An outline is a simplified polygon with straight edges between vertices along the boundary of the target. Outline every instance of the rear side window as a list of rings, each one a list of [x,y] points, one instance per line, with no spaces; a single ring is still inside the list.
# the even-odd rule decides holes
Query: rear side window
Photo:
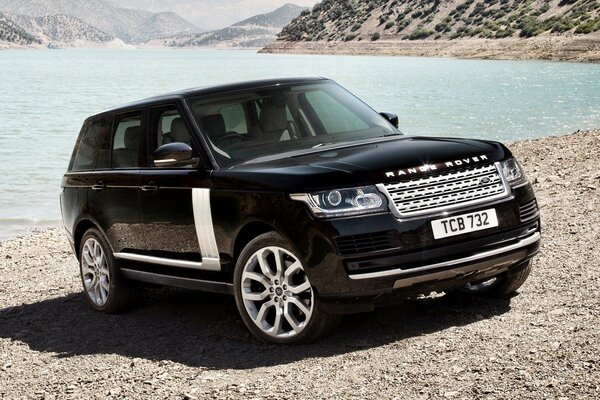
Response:
[[[110,144],[112,120],[109,118],[105,118],[88,121],[83,126],[74,152],[72,165],[70,171],[81,171],[99,169],[104,169],[109,167]]]
[[[112,149],[112,168],[135,168],[140,166],[140,146],[142,137],[141,124],[142,119],[141,112],[125,115],[117,116],[114,125],[114,133]]]
[[[247,134],[248,132],[246,120],[246,115],[243,108],[242,104],[237,104],[227,106],[220,109],[220,113],[223,117],[226,132],[232,132],[240,134]]]

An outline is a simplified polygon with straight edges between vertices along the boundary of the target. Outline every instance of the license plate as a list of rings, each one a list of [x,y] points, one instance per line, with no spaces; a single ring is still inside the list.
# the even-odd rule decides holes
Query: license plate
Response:
[[[431,222],[434,238],[439,239],[492,228],[498,226],[498,221],[495,209],[489,209],[481,211],[435,220]]]

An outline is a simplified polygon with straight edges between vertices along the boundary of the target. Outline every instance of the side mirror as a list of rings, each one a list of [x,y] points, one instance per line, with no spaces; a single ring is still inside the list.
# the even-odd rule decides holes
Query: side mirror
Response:
[[[175,142],[173,143],[169,143],[158,147],[153,153],[154,163],[156,167],[179,167],[187,165],[192,165],[198,162],[192,158],[192,149],[188,144],[181,142]]]
[[[394,127],[399,128],[399,120],[397,115],[393,113],[383,112],[381,112],[380,115],[384,117],[387,121],[393,125]]]

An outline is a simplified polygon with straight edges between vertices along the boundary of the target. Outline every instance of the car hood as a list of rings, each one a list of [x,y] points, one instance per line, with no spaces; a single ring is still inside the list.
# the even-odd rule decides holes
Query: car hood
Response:
[[[348,144],[336,147],[329,146],[321,151],[313,148],[307,153],[238,165],[227,169],[216,170],[213,174],[213,186],[216,190],[229,188],[259,190],[272,190],[289,192],[339,188],[382,183],[418,177],[441,171],[445,169],[484,164],[497,161],[510,156],[509,150],[498,142],[467,139],[404,136],[399,138],[385,138],[375,143],[357,144]]]

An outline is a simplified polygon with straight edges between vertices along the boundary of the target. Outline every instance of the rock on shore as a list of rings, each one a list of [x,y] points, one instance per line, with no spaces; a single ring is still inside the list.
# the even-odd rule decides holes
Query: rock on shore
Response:
[[[165,398],[184,399],[217,398],[312,399],[316,398],[485,399],[597,399],[600,394],[600,295],[600,173],[596,163],[600,157],[600,130],[558,137],[521,141],[509,145],[526,170],[536,191],[541,209],[543,230],[543,250],[535,260],[533,273],[515,298],[503,300],[482,300],[450,299],[445,296],[411,301],[399,306],[383,308],[371,313],[348,316],[335,335],[310,346],[286,347],[263,345],[250,336],[240,321],[232,298],[173,289],[148,291],[135,309],[120,315],[104,315],[90,310],[80,293],[77,264],[61,230],[50,230],[0,243],[0,398]]]

